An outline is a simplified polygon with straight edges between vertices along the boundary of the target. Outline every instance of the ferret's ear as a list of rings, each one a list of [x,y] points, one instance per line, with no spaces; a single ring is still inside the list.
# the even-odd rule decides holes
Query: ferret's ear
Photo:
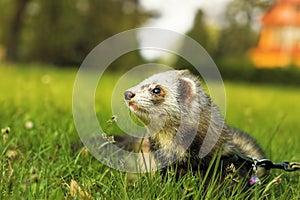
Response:
[[[190,75],[190,71],[186,69],[182,69],[184,70],[179,70],[179,72],[181,76],[185,76]]]
[[[180,102],[184,103],[188,103],[192,101],[196,95],[196,84],[192,79],[185,77],[179,79],[178,92],[178,97]]]

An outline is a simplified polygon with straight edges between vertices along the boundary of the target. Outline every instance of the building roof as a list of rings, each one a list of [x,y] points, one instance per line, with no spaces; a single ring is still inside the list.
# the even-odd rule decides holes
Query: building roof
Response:
[[[277,3],[272,6],[265,14],[262,19],[262,21],[263,25],[268,26],[282,26],[289,25],[300,26],[300,0],[278,0]]]

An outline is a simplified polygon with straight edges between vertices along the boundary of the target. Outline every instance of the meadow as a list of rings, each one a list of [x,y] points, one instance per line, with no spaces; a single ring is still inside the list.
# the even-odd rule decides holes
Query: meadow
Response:
[[[109,168],[91,156],[81,142],[74,125],[72,113],[72,96],[73,86],[76,75],[76,69],[41,66],[0,64],[0,126],[1,130],[0,153],[0,199],[190,199],[245,199],[249,192],[244,192],[238,188],[233,196],[224,197],[224,191],[229,184],[219,185],[212,180],[209,188],[203,187],[201,178],[188,175],[176,181],[172,176],[162,178],[159,173],[139,175],[132,175]],[[270,84],[261,84],[225,81],[227,100],[226,120],[229,124],[250,133],[259,143],[264,148],[269,159],[276,162],[287,161],[300,161],[300,125],[299,121],[300,105],[300,87],[282,85],[278,83]],[[279,170],[272,170],[268,182],[264,185],[258,185],[252,189],[253,199],[300,199],[300,171],[290,173]],[[109,120],[112,114],[109,108],[110,101],[103,97],[110,96],[113,89],[113,82],[118,79],[118,75],[110,73],[104,77],[105,90],[96,94],[96,111],[106,117],[99,120],[102,124]]]

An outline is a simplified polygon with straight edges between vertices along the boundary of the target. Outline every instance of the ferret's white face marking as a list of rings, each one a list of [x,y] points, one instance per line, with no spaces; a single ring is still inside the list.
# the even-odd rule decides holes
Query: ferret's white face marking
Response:
[[[178,79],[183,71],[170,71],[157,74],[156,74],[146,79],[142,82],[136,86],[129,89],[124,93],[126,103],[130,110],[147,126],[156,127],[155,129],[160,129],[164,127],[168,121],[175,117],[181,117],[173,115],[180,112],[179,104],[177,98],[178,83]],[[153,121],[156,124],[152,124]]]
[[[173,70],[156,74],[146,79],[139,84],[129,89],[124,93],[126,105],[129,107],[130,111],[138,117],[150,130],[150,132],[155,133],[160,132],[171,127],[178,127],[181,120],[182,115],[180,106],[183,104],[189,104],[194,99],[196,92],[196,88],[195,81],[189,78],[190,74],[187,70]]]

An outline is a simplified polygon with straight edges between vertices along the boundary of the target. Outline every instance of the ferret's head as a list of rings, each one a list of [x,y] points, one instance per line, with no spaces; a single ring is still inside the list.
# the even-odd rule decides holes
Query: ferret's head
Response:
[[[146,79],[136,86],[131,88],[124,92],[125,101],[131,112],[134,114],[146,125],[159,130],[167,125],[172,126],[179,125],[173,123],[180,123],[180,118],[182,114],[182,105],[190,104],[196,96],[198,82],[195,77],[191,75],[189,71],[185,70],[172,70],[156,74]]]

